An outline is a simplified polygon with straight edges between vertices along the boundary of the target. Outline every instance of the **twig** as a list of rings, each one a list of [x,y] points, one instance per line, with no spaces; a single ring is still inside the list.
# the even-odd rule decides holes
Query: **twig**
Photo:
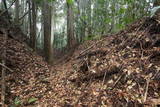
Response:
[[[140,89],[140,85],[138,81],[134,78],[133,79],[137,84],[139,93],[142,95],[142,91]]]
[[[83,51],[75,58],[77,59],[78,58],[87,51],[94,47],[96,45],[104,40],[105,38],[98,41]]]
[[[148,91],[148,89],[151,77],[147,79],[146,91],[145,92],[143,102],[146,102]]]
[[[102,86],[103,86],[106,78],[107,71],[106,70],[103,78]]]
[[[106,77],[107,71],[106,70],[103,78],[102,85],[103,87]]]
[[[9,10],[12,6],[16,1],[17,0],[14,0],[9,7],[2,12],[1,11],[0,16],[4,14],[4,13],[8,11],[8,8]]]
[[[0,62],[0,66],[4,67],[5,68],[12,72],[13,72],[13,70],[1,63]]]
[[[29,11],[33,9],[31,7],[28,11],[23,14],[23,16],[22,16],[17,20],[22,20],[29,12]]]
[[[124,73],[120,75],[114,84],[112,88],[112,91],[118,83],[122,78],[124,74]]]
[[[25,14],[18,19],[18,20],[22,20],[29,12],[29,10],[25,13],[23,13]]]

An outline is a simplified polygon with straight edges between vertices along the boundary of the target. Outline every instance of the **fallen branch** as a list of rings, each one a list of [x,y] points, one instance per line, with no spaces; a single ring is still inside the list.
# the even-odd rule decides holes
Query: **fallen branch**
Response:
[[[0,66],[1,66],[12,72],[13,72],[13,70],[1,63],[0,62]]]
[[[148,93],[148,89],[151,77],[153,76],[151,74],[147,80],[146,90],[144,94],[143,102],[146,102],[147,97]]]
[[[80,57],[82,55],[87,51],[94,47],[96,45],[104,40],[106,40],[104,39],[106,38],[102,39],[98,41],[83,51],[74,59],[76,59]]]
[[[122,73],[118,78],[114,84],[112,88],[112,90],[113,90],[122,78],[123,76],[124,78],[125,73]]]
[[[92,75],[92,73],[88,75],[76,78],[72,79],[69,79],[69,81],[73,82],[77,82],[80,83],[78,82],[82,83],[88,81],[92,78],[93,79],[100,79],[104,78],[104,74],[106,78],[111,76],[115,74],[118,74],[120,72],[121,68],[114,66],[109,69],[105,69],[96,73],[93,73]]]
[[[89,57],[94,56],[98,54],[103,56],[104,55],[107,53],[107,50],[94,50],[96,51],[87,52],[89,53],[84,53],[84,54],[77,57],[79,59],[80,58],[84,58],[82,57],[88,56]]]

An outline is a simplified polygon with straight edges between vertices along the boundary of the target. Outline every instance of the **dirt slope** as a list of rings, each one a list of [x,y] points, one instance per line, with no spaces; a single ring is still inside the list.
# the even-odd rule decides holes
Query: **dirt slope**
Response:
[[[92,107],[102,106],[111,107],[109,106],[118,107],[124,106],[131,107],[144,106],[153,107],[160,104],[160,55],[160,24],[156,20],[149,18],[144,18],[130,25],[120,32],[114,35],[105,37],[100,40],[90,41],[86,41],[83,45],[79,46],[71,58],[71,60],[64,64],[59,65],[54,67],[56,72],[53,77],[52,81],[53,87],[53,93],[48,100],[47,104],[51,106],[80,106],[94,106]]]
[[[2,17],[0,17],[0,58],[4,50],[2,49],[5,47],[7,48],[6,53],[7,51],[6,58],[6,62],[7,62],[6,66],[10,68],[13,71],[6,71],[6,104],[9,105],[13,105],[17,103],[18,103],[18,106],[21,102],[24,106],[29,104],[29,100],[39,100],[44,98],[42,97],[46,95],[44,94],[48,92],[53,89],[51,88],[49,79],[51,74],[49,67],[42,57],[38,56],[35,52],[24,43],[25,38],[24,35],[18,27],[14,26],[7,21],[5,15]],[[7,44],[3,44],[5,43],[4,35],[8,35]],[[0,94],[1,92],[1,87],[0,89]],[[0,76],[1,78],[1,73]]]
[[[91,45],[87,48],[83,45],[78,48],[81,49],[85,49],[79,53],[75,53],[75,57],[76,61],[74,64],[73,68],[76,72],[71,76],[70,80],[74,83],[78,83],[81,85],[86,84],[90,92],[87,92],[88,95],[80,100],[82,102],[86,102],[86,105],[103,105],[107,106],[112,105],[116,107],[125,105],[129,107],[138,105],[144,106],[144,105],[148,106],[152,106],[160,104],[160,24],[155,19],[151,18],[144,18],[130,25],[120,32],[114,35],[107,37],[102,38],[101,40],[97,41]]]
[[[125,105],[129,107],[140,106],[154,106],[160,104],[160,56],[160,24],[156,20],[149,18],[144,18],[130,25],[124,30],[114,35],[105,37],[100,40],[96,41],[88,41],[78,47],[71,59],[67,64],[61,65],[56,67],[58,72],[56,74],[53,80],[55,84],[54,93],[50,102],[51,104],[49,105],[56,104],[62,106],[108,106],[112,106],[116,107]],[[51,103],[53,100],[55,103]]]

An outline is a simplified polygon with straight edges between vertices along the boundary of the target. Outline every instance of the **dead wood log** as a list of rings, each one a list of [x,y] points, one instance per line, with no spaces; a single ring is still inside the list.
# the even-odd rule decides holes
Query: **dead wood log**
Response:
[[[77,57],[77,59],[80,59],[85,57],[86,56],[90,57],[93,56],[98,55],[99,53],[100,57],[102,54],[102,56],[106,55],[107,51],[108,50],[104,50],[101,49],[92,51],[89,52],[84,54]]]
[[[91,49],[96,45],[104,40],[106,40],[104,39],[106,38],[102,39],[98,41],[83,51],[74,59],[77,59],[82,55],[86,53],[87,51]]]
[[[0,62],[0,66],[1,66],[10,71],[13,72],[13,70],[1,63]]]
[[[107,78],[115,74],[117,74],[121,71],[121,67],[114,66],[109,69],[105,69],[101,71],[96,73],[92,73],[82,77],[78,77],[73,79],[69,79],[69,81],[73,82],[80,83],[86,82],[92,79],[94,80],[95,79],[103,79],[104,75],[107,77],[105,78]]]

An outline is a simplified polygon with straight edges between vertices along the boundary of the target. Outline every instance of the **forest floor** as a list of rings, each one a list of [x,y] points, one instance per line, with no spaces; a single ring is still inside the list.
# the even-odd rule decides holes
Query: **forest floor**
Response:
[[[17,28],[9,26],[8,22],[2,16],[0,19],[0,55],[1,55],[5,46],[7,47],[6,64],[11,70],[6,71],[6,105],[14,107],[20,106],[33,107],[67,107],[73,107],[71,106],[80,107],[95,107],[99,106],[110,107],[154,107],[160,105],[160,22],[152,18],[143,18],[127,26],[124,30],[112,35],[107,35],[98,40],[87,41],[81,45],[77,47],[74,53],[65,60],[53,66],[49,66],[42,57],[38,55],[23,42],[25,39],[22,34]],[[4,35],[8,34],[7,45],[4,44]]]

